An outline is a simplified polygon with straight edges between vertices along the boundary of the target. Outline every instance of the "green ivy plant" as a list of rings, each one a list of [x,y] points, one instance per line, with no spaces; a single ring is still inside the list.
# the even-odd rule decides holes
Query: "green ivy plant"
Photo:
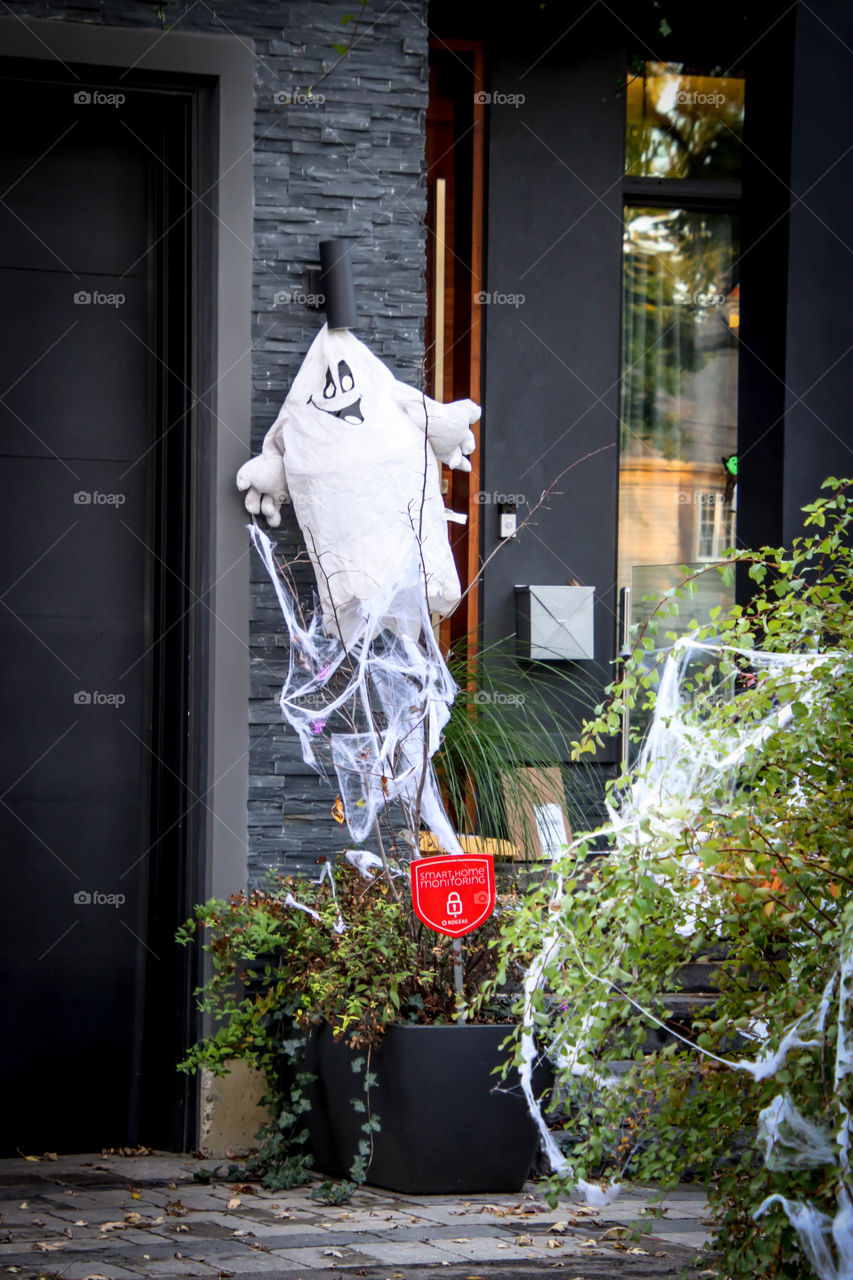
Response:
[[[754,737],[736,768],[700,772],[692,795],[665,794],[636,816],[632,831],[580,838],[555,866],[555,881],[534,891],[504,926],[500,975],[539,956],[545,982],[532,998],[537,1033],[565,1058],[560,1081],[569,1106],[561,1139],[568,1167],[547,1184],[552,1201],[579,1177],[673,1183],[688,1175],[706,1183],[712,1209],[719,1274],[728,1277],[805,1277],[814,1275],[815,1249],[795,1231],[781,1198],[823,1214],[819,1245],[836,1259],[830,1228],[841,1195],[853,1193],[853,1182],[837,1140],[853,1102],[853,1076],[835,1067],[840,1031],[850,1027],[850,990],[838,976],[853,933],[853,499],[850,481],[829,479],[820,498],[805,508],[805,534],[790,547],[735,553],[715,570],[729,576],[738,566],[753,582],[753,598],[691,631],[695,656],[683,683],[693,729],[720,747]],[[577,758],[593,751],[620,727],[624,714],[656,704],[664,658],[655,631],[674,604],[689,609],[692,574],[634,638],[633,653],[575,746]],[[684,965],[703,961],[714,966],[713,999],[676,1018],[665,997],[677,990]],[[758,1138],[759,1122],[786,1098],[809,1128],[805,1141],[779,1121],[772,1149]],[[618,816],[637,772],[612,783],[608,800]],[[765,1076],[742,1067],[781,1048],[778,1069]],[[796,656],[809,675],[799,680],[788,663],[760,660],[756,652]],[[783,1038],[794,1023],[802,1030],[790,1043]],[[678,768],[694,750],[686,743]]]

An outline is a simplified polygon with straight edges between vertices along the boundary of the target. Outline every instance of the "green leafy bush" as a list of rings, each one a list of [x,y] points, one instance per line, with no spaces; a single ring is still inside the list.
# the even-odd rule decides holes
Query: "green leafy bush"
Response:
[[[554,868],[554,881],[534,892],[505,927],[501,972],[520,961],[540,964],[544,983],[527,995],[527,1013],[561,1065],[561,1083],[573,1110],[564,1135],[567,1165],[548,1185],[553,1198],[581,1177],[673,1182],[687,1175],[704,1180],[709,1190],[721,1273],[729,1277],[835,1275],[834,1219],[849,1249],[852,1221],[843,1218],[853,1185],[846,1161],[846,1123],[853,1100],[850,961],[853,932],[853,578],[851,481],[828,480],[824,496],[806,508],[806,534],[792,548],[733,553],[722,573],[740,564],[756,585],[751,601],[717,617],[668,653],[655,647],[654,622],[638,634],[631,659],[575,746],[578,757],[594,750],[632,710],[657,707],[656,740],[609,790],[612,821],[604,831],[580,838]],[[681,967],[696,960],[712,961],[718,995],[679,1020],[664,997],[678,989]],[[676,595],[689,602],[690,576]],[[792,1216],[811,1229],[798,1234]]]

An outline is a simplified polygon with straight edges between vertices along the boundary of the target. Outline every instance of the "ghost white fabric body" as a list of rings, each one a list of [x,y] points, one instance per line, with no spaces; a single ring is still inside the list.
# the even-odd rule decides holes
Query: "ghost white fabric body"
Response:
[[[312,559],[327,634],[339,635],[346,645],[361,632],[367,602],[407,584],[415,545],[430,610],[444,617],[459,602],[461,590],[447,535],[447,522],[440,487],[439,462],[456,469],[471,470],[468,456],[476,445],[470,426],[480,418],[480,408],[468,399],[442,405],[396,379],[390,369],[348,330],[330,330],[325,325],[315,338],[281,408],[264,441],[261,454],[240,467],[236,485],[246,492],[245,507],[253,514],[263,513],[273,528],[280,523],[280,507],[289,497]],[[417,637],[421,619],[384,617],[375,619],[376,626]]]

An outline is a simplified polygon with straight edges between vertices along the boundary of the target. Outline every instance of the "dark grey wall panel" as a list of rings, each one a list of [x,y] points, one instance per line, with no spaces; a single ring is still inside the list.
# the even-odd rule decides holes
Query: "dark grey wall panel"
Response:
[[[787,542],[801,530],[801,506],[813,499],[826,475],[853,476],[853,187],[853,153],[849,151],[853,128],[853,97],[850,92],[851,46],[853,42],[853,10],[845,0],[818,0],[812,6],[798,6],[795,53],[787,323],[784,537]]]
[[[599,687],[610,678],[616,635],[615,550],[618,468],[618,400],[622,222],[620,186],[624,101],[618,87],[624,68],[620,40],[600,43],[597,28],[588,20],[533,67],[535,49],[496,52],[491,69],[492,104],[488,106],[488,249],[485,289],[492,299],[485,307],[484,490],[484,556],[495,548],[498,530],[497,495],[518,493],[530,507],[564,469],[579,464],[558,482],[546,506],[515,543],[506,544],[490,565],[483,596],[484,635],[487,647],[514,634],[514,584],[579,584],[596,586],[596,662],[578,664],[577,674]],[[524,95],[521,106],[500,103],[500,95]]]

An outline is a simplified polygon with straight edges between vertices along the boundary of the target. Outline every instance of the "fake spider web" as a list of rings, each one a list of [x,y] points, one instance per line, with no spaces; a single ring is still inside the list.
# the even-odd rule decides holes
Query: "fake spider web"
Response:
[[[817,667],[829,664],[845,679],[841,655],[830,653],[772,653],[697,642],[686,636],[675,644],[665,660],[651,724],[619,804],[608,807],[608,823],[575,839],[568,851],[596,836],[608,840],[610,859],[647,850],[696,821],[709,796],[734,795],[739,771],[793,720],[794,704],[814,705],[818,685],[812,678]],[[834,1132],[802,1115],[789,1093],[782,1090],[760,1114],[757,1135],[768,1168],[781,1172],[836,1165],[845,1176],[849,1173],[850,1116],[840,1099],[841,1082],[853,1072],[853,1036],[850,1024],[853,995],[853,937],[849,925],[840,940],[836,965],[815,1004],[786,1028],[775,1051],[770,1048],[770,1028],[757,1024],[749,1037],[764,1045],[755,1058],[725,1059],[685,1039],[684,1044],[728,1068],[751,1075],[757,1081],[770,1078],[782,1069],[789,1053],[796,1048],[825,1046],[835,1040],[834,1090],[841,1118]],[[603,1206],[619,1194],[618,1182],[604,1189],[574,1176],[571,1163],[558,1148],[536,1104],[532,1087],[532,1069],[539,1052],[535,1014],[539,992],[545,985],[549,965],[569,949],[588,980],[602,986],[602,1000],[580,1023],[548,1047],[559,1070],[580,1077],[593,1075],[588,1056],[596,1044],[597,1008],[603,1013],[614,984],[588,968],[569,924],[559,919],[564,890],[557,865],[556,883],[549,906],[555,914],[526,973],[524,984],[520,1070],[523,1091],[540,1130],[542,1148],[554,1172],[566,1178],[592,1205]],[[754,672],[784,677],[788,692],[761,721],[748,723],[731,716],[724,731],[709,732],[705,723],[706,706],[684,688],[691,660],[717,661],[725,655],[748,666]],[[776,1203],[785,1211],[819,1280],[853,1280],[853,1201],[841,1181],[835,1217],[781,1194],[770,1195],[753,1211],[756,1220]],[[663,1022],[620,989],[617,994],[659,1027]],[[678,932],[689,936],[695,925],[689,903]],[[618,1099],[619,1076],[605,1076],[597,1080]],[[682,859],[682,870],[696,872],[699,859]],[[837,1006],[833,1035],[827,1028],[833,1003]],[[666,887],[666,876],[655,876]],[[804,802],[794,794],[792,804]]]

